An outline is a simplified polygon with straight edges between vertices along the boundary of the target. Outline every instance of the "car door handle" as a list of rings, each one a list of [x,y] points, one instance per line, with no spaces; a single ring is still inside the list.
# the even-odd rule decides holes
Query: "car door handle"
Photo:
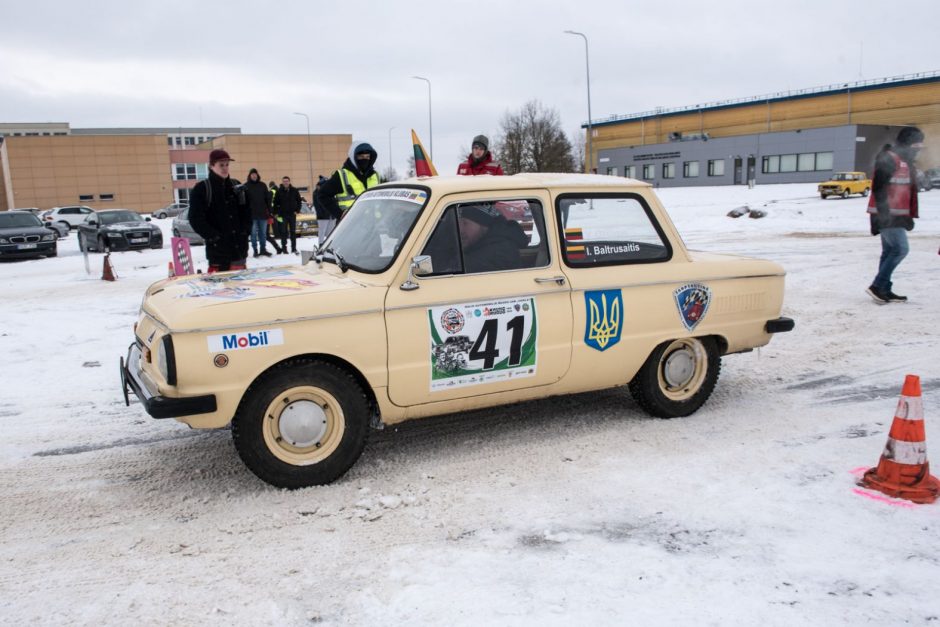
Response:
[[[538,277],[533,280],[537,283],[551,283],[553,282],[563,286],[566,280],[564,276],[556,276],[554,277]]]

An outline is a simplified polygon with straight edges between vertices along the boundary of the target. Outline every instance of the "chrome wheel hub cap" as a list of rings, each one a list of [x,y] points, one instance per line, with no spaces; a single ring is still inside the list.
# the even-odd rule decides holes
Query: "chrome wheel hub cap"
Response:
[[[695,358],[693,353],[689,349],[684,348],[669,355],[664,364],[663,373],[663,377],[670,388],[679,388],[684,386],[689,383],[693,376],[695,371]]]
[[[319,444],[327,431],[327,417],[322,407],[310,400],[298,400],[291,403],[283,409],[278,422],[278,427],[282,438],[291,445],[298,448],[306,448]]]

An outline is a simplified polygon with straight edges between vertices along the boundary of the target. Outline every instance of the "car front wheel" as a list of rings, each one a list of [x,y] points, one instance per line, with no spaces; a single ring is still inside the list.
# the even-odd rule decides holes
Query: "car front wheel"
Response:
[[[843,199],[847,199],[849,197],[850,193],[848,189],[844,189],[841,195],[841,196]]]
[[[159,219],[165,219],[167,216],[168,215],[164,212],[163,212],[156,214],[156,216],[155,217]]]
[[[870,189],[866,187],[862,192],[861,194],[863,197],[867,197],[870,191]]]
[[[370,405],[358,382],[344,370],[325,362],[309,361],[281,366],[264,375],[249,388],[232,422],[233,441],[240,457],[249,469],[262,480],[276,487],[294,489],[330,483],[343,475],[361,455],[368,435]]]
[[[656,347],[629,385],[629,389],[635,401],[648,413],[654,416],[664,418],[684,417],[694,413],[706,402],[717,382],[720,370],[720,355],[715,339],[708,337],[698,338],[686,338],[668,341]]]

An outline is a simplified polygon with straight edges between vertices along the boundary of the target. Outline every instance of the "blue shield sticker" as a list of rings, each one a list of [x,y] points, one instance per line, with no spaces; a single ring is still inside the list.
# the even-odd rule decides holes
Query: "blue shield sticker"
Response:
[[[623,308],[621,290],[605,290],[601,291],[585,291],[585,297],[586,315],[585,344],[599,351],[603,351],[618,343],[621,335],[621,324]]]
[[[703,320],[708,310],[711,299],[711,289],[705,285],[698,283],[690,283],[675,290],[674,295],[682,323],[690,332]]]

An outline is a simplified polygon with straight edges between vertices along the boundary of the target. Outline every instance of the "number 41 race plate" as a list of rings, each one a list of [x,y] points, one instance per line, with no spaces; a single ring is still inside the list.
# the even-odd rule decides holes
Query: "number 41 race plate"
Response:
[[[430,332],[431,391],[489,383],[535,375],[537,359],[537,318],[534,298],[519,298],[477,303],[449,305],[428,309]]]

